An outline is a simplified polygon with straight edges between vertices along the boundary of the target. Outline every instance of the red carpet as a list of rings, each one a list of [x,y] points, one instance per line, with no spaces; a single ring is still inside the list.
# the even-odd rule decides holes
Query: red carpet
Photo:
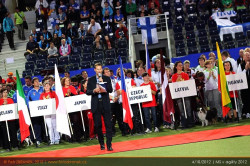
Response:
[[[136,140],[120,142],[113,143],[113,147],[114,151],[108,152],[107,150],[101,151],[99,145],[88,146],[68,149],[57,150],[45,152],[34,153],[14,156],[10,157],[84,157],[104,154],[120,152],[127,151],[159,147],[175,145],[191,143],[198,142],[214,140],[226,138],[234,136],[246,136],[250,135],[250,125],[243,126],[226,128],[211,130],[196,132],[181,134],[167,136],[147,138],[145,139]]]

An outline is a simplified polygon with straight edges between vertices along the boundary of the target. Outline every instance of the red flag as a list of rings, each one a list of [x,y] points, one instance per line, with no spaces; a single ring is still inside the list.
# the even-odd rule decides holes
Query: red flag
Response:
[[[171,123],[171,114],[173,114],[175,113],[173,101],[171,96],[169,87],[168,82],[167,74],[165,70],[165,64],[164,62],[162,52],[160,58],[161,62],[161,73],[162,89],[162,97],[163,113],[163,117],[165,122]]]

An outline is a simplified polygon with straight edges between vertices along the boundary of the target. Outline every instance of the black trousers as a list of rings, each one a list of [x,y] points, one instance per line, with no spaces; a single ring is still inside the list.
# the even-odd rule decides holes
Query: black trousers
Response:
[[[117,120],[118,124],[118,125],[121,132],[123,133],[124,129],[123,118],[123,110],[119,107],[121,107],[120,104],[116,103],[111,103],[112,123],[113,134],[114,132],[115,134],[115,125]]]
[[[93,113],[94,124],[96,132],[98,136],[98,140],[101,146],[102,145],[104,144],[104,137],[102,131],[102,127],[101,114],[103,117],[106,129],[106,139],[107,137],[106,143],[109,148],[111,146],[112,136],[112,129],[111,120],[112,120],[111,116],[111,112],[110,110],[106,111],[104,111],[104,107],[101,100],[98,102],[98,106],[97,109],[95,113]]]
[[[17,147],[18,145],[17,134],[16,121],[14,120],[12,121],[8,121],[8,125],[10,138],[11,144],[13,148]],[[3,122],[1,122],[1,127],[2,133],[1,132],[2,136],[1,134],[3,145],[3,149],[10,149],[8,138],[6,123],[5,121]]]
[[[70,113],[69,115],[72,126],[72,127],[74,138],[73,142],[74,141],[80,141],[83,136],[84,132],[83,134],[83,129],[81,117],[80,112],[72,112],[74,113]]]
[[[7,31],[6,34],[9,44],[10,48],[14,48],[14,43],[13,32],[11,31]]]
[[[42,142],[42,138],[41,134],[42,136],[42,131],[43,117],[31,117],[31,120],[33,127],[35,135],[37,141]],[[33,133],[31,127],[30,128],[30,133],[32,141],[34,142],[34,138]]]

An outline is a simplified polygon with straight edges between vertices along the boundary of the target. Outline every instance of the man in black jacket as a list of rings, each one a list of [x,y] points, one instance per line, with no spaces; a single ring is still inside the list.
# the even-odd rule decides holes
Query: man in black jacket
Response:
[[[112,151],[112,145],[111,143],[112,139],[112,135],[111,114],[111,109],[109,95],[112,91],[112,87],[111,80],[109,77],[102,75],[102,66],[100,63],[96,63],[94,69],[96,73],[96,75],[88,79],[87,90],[87,95],[91,95],[92,96],[91,105],[91,110],[93,114],[95,128],[98,136],[98,138],[100,145],[101,150],[105,150],[104,141],[104,137],[102,131],[102,129],[101,114],[103,117],[106,129],[106,135],[107,141],[106,139],[107,149],[108,151]],[[103,87],[105,88],[101,88],[101,86]]]

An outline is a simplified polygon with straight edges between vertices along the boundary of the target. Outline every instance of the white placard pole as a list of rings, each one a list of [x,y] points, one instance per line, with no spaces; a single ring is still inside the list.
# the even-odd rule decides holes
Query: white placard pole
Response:
[[[170,114],[172,115],[173,121],[174,123],[175,121],[174,113]]]
[[[236,111],[238,114],[237,101],[235,94],[235,91],[233,91],[234,99]]]
[[[46,116],[43,116],[44,122],[45,131],[47,139],[48,145],[50,144],[49,141],[48,133],[47,128],[45,117]]]
[[[85,128],[84,121],[82,113],[82,111],[80,111],[82,122],[84,132],[85,132]]]
[[[68,120],[70,127],[70,129],[73,137],[73,132],[71,123],[68,112],[67,113]]]
[[[7,130],[8,139],[10,146],[10,150],[12,148],[11,145],[9,131],[9,129],[7,120],[4,122],[6,122],[6,126]]]
[[[185,105],[184,96],[182,99],[183,103],[184,111],[186,119],[187,119],[186,106]]]
[[[142,117],[142,113],[140,103],[138,103],[140,114],[142,125],[144,125],[143,118]]]

